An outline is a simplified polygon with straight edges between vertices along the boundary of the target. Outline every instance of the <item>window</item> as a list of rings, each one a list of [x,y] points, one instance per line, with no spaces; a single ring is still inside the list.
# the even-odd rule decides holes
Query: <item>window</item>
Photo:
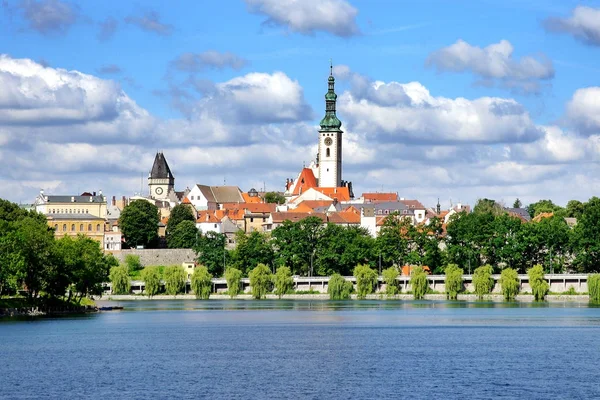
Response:
[[[57,231],[58,231],[58,226],[56,223],[54,226],[54,230]]]
[[[217,224],[214,224],[214,228],[217,228]]]
[[[97,232],[100,232],[100,224],[97,224],[96,229]]]
[[[80,226],[79,230],[82,231],[84,230],[84,225],[82,224],[80,224]]]
[[[250,219],[250,222],[254,222],[254,218],[252,216]]]
[[[89,213],[87,209],[86,209],[85,213]],[[90,230],[91,230],[91,229],[90,228]]]
[[[264,216],[263,219],[262,223],[263,221],[263,223],[266,222],[266,218]]]
[[[75,231],[75,224],[72,224],[71,227],[71,231]]]
[[[62,230],[66,232],[67,230],[67,225],[65,224],[63,224],[63,226]]]
[[[88,224],[88,229],[86,230],[91,231],[92,231],[92,224]]]
[[[330,150],[328,147],[326,150],[326,157],[330,157]]]
[[[384,212],[386,215],[389,214],[389,210],[385,210]]]

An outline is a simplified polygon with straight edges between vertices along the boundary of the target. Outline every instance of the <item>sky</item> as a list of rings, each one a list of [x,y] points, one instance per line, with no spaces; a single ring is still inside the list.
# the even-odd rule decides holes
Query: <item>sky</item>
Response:
[[[562,205],[573,198],[584,201],[600,192],[600,1],[501,0],[315,0],[130,1],[0,0],[0,197],[16,202],[31,203],[42,188],[48,194],[76,194],[102,190],[108,197],[147,193],[147,179],[156,151],[164,151],[179,191],[198,183],[283,191],[286,178],[293,178],[316,156],[318,124],[324,113],[330,59],[335,67],[338,116],[343,123],[343,179],[352,181],[356,196],[373,191],[397,192],[401,197],[419,199],[427,206],[474,202],[479,198],[493,198],[510,206],[517,197],[525,204],[546,198]]]

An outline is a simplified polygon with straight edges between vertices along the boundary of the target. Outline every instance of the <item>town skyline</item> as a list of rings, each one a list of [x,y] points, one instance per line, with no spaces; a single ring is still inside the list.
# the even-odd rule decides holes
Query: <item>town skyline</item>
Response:
[[[600,148],[600,91],[593,62],[599,51],[600,26],[593,24],[594,16],[600,16],[600,2],[562,2],[558,5],[536,2],[524,6],[509,0],[510,7],[485,1],[456,9],[440,1],[415,4],[327,0],[323,9],[267,0],[235,1],[225,9],[214,5],[185,3],[174,9],[157,2],[144,3],[144,7],[80,4],[58,1],[4,2],[0,14],[0,35],[8,39],[0,48],[0,86],[6,95],[0,97],[0,159],[9,167],[0,179],[0,197],[29,204],[43,188],[48,194],[75,194],[101,190],[109,196],[146,194],[148,174],[157,150],[163,151],[177,179],[175,186],[179,191],[196,184],[237,186],[283,192],[286,179],[292,178],[317,155],[319,120],[324,116],[330,58],[333,62],[343,139],[344,179],[352,182],[357,196],[364,192],[393,192],[432,207],[439,198],[444,208],[457,201],[474,205],[477,198],[493,198],[510,206],[517,196],[525,204],[546,198],[564,206],[569,199],[585,201],[599,192],[598,155]],[[376,12],[384,4],[390,16]]]

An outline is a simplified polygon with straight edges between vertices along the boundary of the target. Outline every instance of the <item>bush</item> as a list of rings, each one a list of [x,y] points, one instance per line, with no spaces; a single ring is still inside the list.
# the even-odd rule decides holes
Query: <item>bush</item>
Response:
[[[175,295],[184,292],[185,288],[186,280],[186,273],[183,267],[175,265],[176,266],[170,266],[165,268],[164,272],[165,288],[166,293],[170,295]]]
[[[600,274],[593,274],[588,276],[588,289],[590,300],[593,302],[600,302]]]
[[[448,299],[452,300],[456,300],[458,293],[462,291],[463,287],[463,269],[459,268],[456,264],[448,264],[445,269],[445,288],[446,294]]]
[[[517,271],[511,268],[507,268],[501,271],[500,283],[503,295],[506,301],[514,300],[520,289],[520,284]]]
[[[126,266],[120,266],[111,268],[109,276],[112,286],[112,293],[117,295],[124,294],[129,294],[131,286],[127,268]]]
[[[249,274],[250,284],[252,291],[252,296],[256,299],[260,299],[265,298],[266,294],[270,291],[273,279],[273,276],[269,267],[264,264],[259,263],[255,268],[251,270]]]
[[[399,291],[397,278],[399,274],[398,270],[394,266],[389,268],[382,271],[383,279],[386,284],[386,295],[391,296],[396,295]]]
[[[427,274],[421,266],[412,268],[410,284],[413,294],[415,300],[423,299],[424,295],[428,292],[429,288],[428,283]]]
[[[344,279],[341,275],[336,273],[331,276],[328,283],[328,287],[327,292],[330,296],[330,300],[345,300],[349,299],[351,294],[353,290],[353,286],[351,282]]]
[[[159,293],[161,284],[160,279],[160,275],[158,267],[147,267],[142,270],[141,277],[145,284],[145,294],[151,297]]]
[[[492,276],[493,271],[493,267],[489,265],[485,265],[475,269],[473,276],[473,281],[474,291],[478,298],[482,299],[484,295],[490,294],[494,287],[495,282]]]
[[[549,291],[549,286],[548,282],[544,278],[544,271],[542,266],[538,264],[527,271],[529,277],[529,281],[535,301],[540,301],[544,300],[545,296]]]
[[[204,266],[197,266],[194,271],[191,278],[191,285],[197,299],[201,299],[208,300],[212,291],[212,280],[213,276],[209,273],[207,268]]]
[[[140,261],[140,257],[137,255],[129,254],[125,256],[125,258],[124,263],[127,268],[128,274],[131,275],[135,274],[135,272],[143,269],[143,267]]]
[[[239,294],[240,294],[242,285],[241,283],[242,273],[241,271],[232,267],[228,267],[225,272],[225,278],[227,282],[228,293],[232,299]]]
[[[357,297],[360,299],[364,299],[367,295],[372,293],[377,284],[378,280],[378,276],[376,271],[371,268],[367,265],[359,265],[354,268],[353,275],[355,276],[357,284]]]
[[[283,295],[288,293],[292,291],[294,282],[292,277],[290,268],[283,266],[278,268],[274,277],[275,293],[280,299]]]

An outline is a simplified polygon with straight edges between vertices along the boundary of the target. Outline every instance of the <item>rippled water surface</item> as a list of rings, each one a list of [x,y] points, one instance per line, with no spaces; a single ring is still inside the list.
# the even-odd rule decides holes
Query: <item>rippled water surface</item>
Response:
[[[253,399],[276,398],[344,399],[358,398],[527,398],[600,398],[600,308],[589,307],[586,303],[516,304],[492,303],[372,301],[356,302],[296,301],[187,301],[143,301],[119,302],[126,310],[76,317],[0,321],[0,397],[9,399],[30,398],[249,398]]]

